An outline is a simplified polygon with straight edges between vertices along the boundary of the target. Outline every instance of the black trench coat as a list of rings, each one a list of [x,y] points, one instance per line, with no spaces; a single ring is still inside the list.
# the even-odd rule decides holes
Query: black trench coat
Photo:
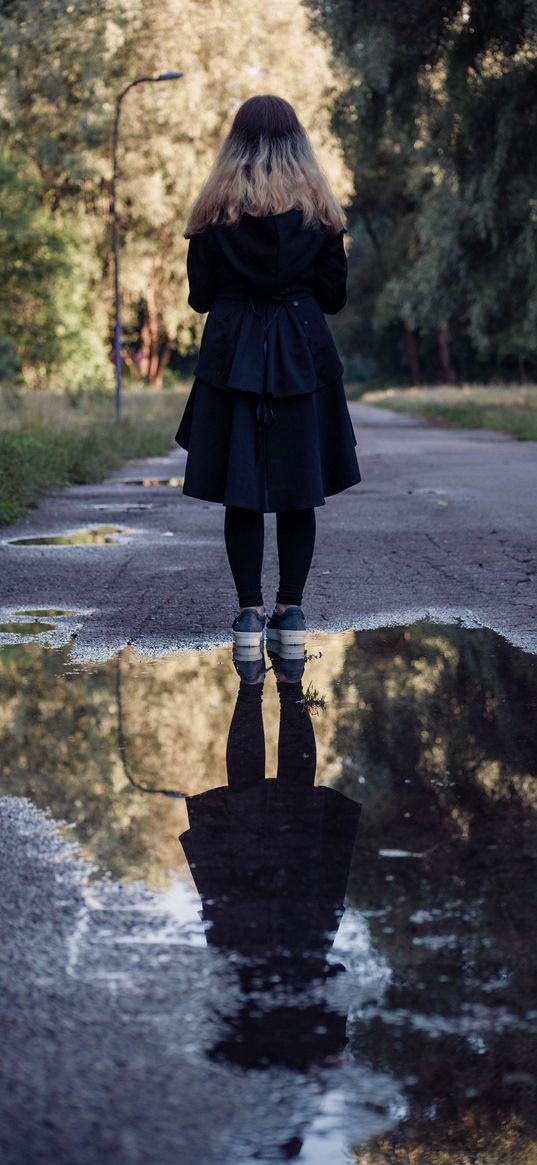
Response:
[[[187,265],[190,289],[189,304],[200,313],[208,312],[192,390],[175,440],[189,452],[183,493],[203,499],[265,512],[322,506],[326,497],[360,481],[354,437],[341,378],[342,366],[324,314],[333,314],[345,306],[347,269],[342,232],[335,237],[322,227],[303,228],[301,211],[294,209],[282,214],[258,218],[245,214],[237,227],[213,226],[190,240]]]

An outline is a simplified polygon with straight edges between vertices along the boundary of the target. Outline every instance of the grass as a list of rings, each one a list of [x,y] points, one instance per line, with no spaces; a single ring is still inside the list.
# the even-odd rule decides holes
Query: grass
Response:
[[[186,391],[151,392],[127,390],[125,394],[124,417],[120,425],[115,423],[113,397],[99,393],[86,393],[74,395],[27,391],[16,395],[5,393],[0,399],[0,525],[14,521],[30,506],[35,505],[43,495],[70,484],[90,483],[102,480],[108,470],[126,459],[163,454],[173,447],[174,436],[186,399]]]
[[[390,389],[365,393],[361,400],[367,403],[404,412],[414,416],[435,419],[453,427],[496,430],[509,434],[521,440],[537,440],[537,386],[520,387],[516,386],[494,387],[463,386],[430,388]]]

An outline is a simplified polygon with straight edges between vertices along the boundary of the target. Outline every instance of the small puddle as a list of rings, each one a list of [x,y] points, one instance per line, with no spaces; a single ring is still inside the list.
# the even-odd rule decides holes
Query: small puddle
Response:
[[[119,503],[94,503],[89,507],[100,512],[136,512],[149,510],[154,508],[153,503]]]
[[[8,544],[21,546],[38,545],[53,545],[57,546],[113,544],[119,544],[128,540],[132,537],[140,534],[139,530],[118,526],[104,526],[91,527],[59,534],[39,535],[8,540]]]
[[[160,478],[129,479],[121,479],[121,485],[152,487],[168,487],[175,488],[182,487],[184,483],[184,478],[180,477]]]
[[[14,612],[15,617],[27,617],[56,618],[73,616],[77,614],[75,610],[52,608],[36,608],[32,609],[22,609]]]
[[[7,649],[40,638],[43,645],[57,649],[69,645],[72,637],[76,633],[81,619],[91,614],[90,610],[73,610],[54,608],[33,608],[16,610],[10,607],[3,607],[0,611],[0,647]],[[0,685],[0,701],[2,695]]]
[[[32,622],[12,622],[0,623],[0,634],[14,634],[24,636],[33,636],[41,634],[46,631],[56,630],[54,624],[35,621]]]
[[[176,1011],[188,1015],[190,1065],[201,1062],[189,1088],[209,1113],[218,1089],[241,1095],[240,1160],[296,1160],[334,1165],[391,1165],[396,1161],[525,1165],[536,1159],[537,1011],[534,938],[537,919],[537,660],[487,631],[421,623],[412,627],[308,637],[306,660],[276,656],[232,661],[229,647],[148,660],[125,650],[115,659],[71,670],[68,647],[53,652],[33,643],[0,650],[1,793],[28,799],[68,826],[88,857],[117,883],[146,883],[177,919],[172,957],[194,960]],[[100,907],[90,915],[79,945],[101,932],[100,959],[119,959],[123,974],[136,957],[140,974],[157,975],[154,951],[121,915]],[[205,1159],[185,1127],[182,1160]],[[187,913],[191,926],[201,913],[195,940],[179,929]],[[156,1144],[154,1156],[168,1165],[167,1149]],[[171,1024],[169,1039],[177,1049],[177,1029]],[[96,902],[104,894],[96,874]]]

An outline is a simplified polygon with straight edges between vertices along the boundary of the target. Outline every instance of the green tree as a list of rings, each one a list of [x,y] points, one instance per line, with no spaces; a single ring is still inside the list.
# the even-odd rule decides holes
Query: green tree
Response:
[[[149,6],[141,0],[77,0],[66,5],[57,0],[41,5],[35,0],[4,4],[0,17],[0,61],[2,68],[0,123],[12,151],[23,149],[40,174],[42,202],[79,232],[82,224],[90,263],[79,276],[95,309],[100,343],[109,339],[112,308],[110,258],[110,141],[115,95],[133,78],[179,67],[185,78],[176,84],[143,85],[129,93],[122,106],[119,194],[122,229],[122,283],[126,329],[125,361],[150,383],[159,387],[172,350],[192,352],[200,333],[200,322],[188,306],[185,276],[186,244],[182,236],[188,209],[208,171],[216,147],[239,102],[258,91],[279,91],[296,104],[342,201],[351,188],[339,146],[330,127],[327,107],[339,87],[328,61],[328,50],[309,28],[305,12],[294,0],[282,0],[273,10],[254,0],[158,0]]]
[[[23,377],[26,383],[37,387],[52,380],[60,386],[75,387],[89,383],[97,376],[102,380],[107,374],[106,356],[88,294],[88,284],[93,263],[91,249],[85,246],[83,227],[76,234],[73,222],[67,224],[56,214],[52,213],[43,200],[40,179],[31,175],[27,160],[19,155],[16,160],[0,154],[0,358],[3,362],[3,378]]]
[[[532,96],[537,83],[537,6],[534,0],[489,0],[485,3],[453,0],[436,5],[393,2],[308,0],[314,25],[328,35],[335,57],[347,72],[347,86],[334,107],[333,121],[355,180],[352,219],[366,228],[371,261],[375,255],[379,267],[369,286],[370,319],[380,332],[398,320],[406,328],[414,380],[419,374],[413,336],[418,329],[420,351],[428,372],[450,382],[458,373],[483,375],[501,369],[525,375],[525,361],[536,363],[537,286],[535,190],[537,163],[527,144],[535,134],[537,114]]]

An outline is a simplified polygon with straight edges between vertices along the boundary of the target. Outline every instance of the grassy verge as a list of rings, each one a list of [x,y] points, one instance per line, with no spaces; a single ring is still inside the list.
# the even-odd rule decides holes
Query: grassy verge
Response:
[[[365,393],[361,400],[367,403],[404,412],[414,416],[440,420],[450,426],[462,428],[489,429],[504,432],[522,440],[537,440],[537,386],[519,387],[489,387],[465,386],[457,388],[390,389]]]
[[[14,521],[29,506],[34,504],[45,494],[69,484],[87,483],[101,480],[109,469],[130,458],[163,454],[172,447],[175,432],[186,401],[186,392],[129,391],[125,395],[124,418],[120,424],[115,424],[113,399],[108,396],[87,393],[74,397],[50,393],[23,393],[20,397],[0,399],[0,524]]]

